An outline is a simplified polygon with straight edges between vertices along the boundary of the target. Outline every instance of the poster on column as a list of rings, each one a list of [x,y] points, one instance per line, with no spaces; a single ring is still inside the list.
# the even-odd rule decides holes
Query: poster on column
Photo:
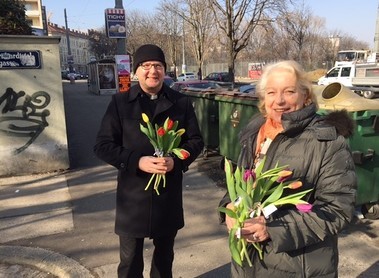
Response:
[[[115,59],[117,67],[118,78],[119,86],[119,92],[122,93],[127,92],[130,88],[131,84],[130,75],[130,56],[128,55],[115,55]]]
[[[126,38],[126,34],[125,15],[125,10],[123,9],[106,9],[105,12],[106,27],[107,35],[110,38]]]

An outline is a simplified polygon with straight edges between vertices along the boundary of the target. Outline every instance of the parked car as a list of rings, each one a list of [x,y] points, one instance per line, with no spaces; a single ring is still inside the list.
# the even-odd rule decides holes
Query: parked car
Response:
[[[176,79],[176,75],[174,71],[168,71],[167,70],[166,75],[170,77],[175,81],[178,81]]]
[[[70,73],[66,70],[61,70],[61,78],[64,79],[68,79],[67,74]]]
[[[80,79],[87,79],[88,78],[88,74],[86,73],[79,73],[80,77]]]
[[[239,92],[244,93],[251,93],[249,94],[255,93],[256,88],[256,84],[250,84],[246,85],[243,85],[239,87]]]
[[[206,88],[214,89],[223,88],[215,82],[207,80],[193,80],[191,81],[180,81],[174,82],[171,86],[171,88],[175,90],[180,92],[184,89],[187,88],[191,88],[208,89]]]
[[[171,77],[166,75],[164,78],[164,82],[167,86],[171,87],[171,86],[175,81]]]
[[[66,78],[68,80],[72,79],[71,78],[71,76],[76,80],[81,79],[81,77],[80,73],[70,72],[72,73],[67,73]]]
[[[204,80],[211,80],[221,82],[232,82],[231,78],[229,77],[229,73],[227,72],[214,72],[212,73],[211,73],[204,78]]]
[[[177,77],[177,81],[184,81],[193,80],[197,80],[197,75],[196,75],[192,72],[186,72],[188,73],[183,73],[181,74]]]

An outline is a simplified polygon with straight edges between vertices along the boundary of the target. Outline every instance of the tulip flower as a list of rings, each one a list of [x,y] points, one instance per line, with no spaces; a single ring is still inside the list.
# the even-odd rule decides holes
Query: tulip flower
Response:
[[[163,137],[164,136],[166,132],[164,128],[162,127],[161,127],[157,130],[157,134],[159,137]]]
[[[292,171],[287,170],[283,170],[284,171],[280,171],[278,174],[279,177],[277,181],[278,183],[282,182],[286,180],[292,175]]]
[[[289,190],[290,189],[296,189],[301,187],[302,186],[302,182],[300,181],[296,181],[291,183],[288,185]]]
[[[170,119],[168,119],[166,129],[167,131],[172,129],[174,125],[174,121],[173,121]]]
[[[175,149],[172,150],[175,155],[180,159],[182,160],[187,159],[190,155],[191,154],[187,151],[183,149],[177,149],[179,148]]]
[[[246,182],[251,179],[255,180],[255,172],[251,170],[246,170],[243,177],[243,180]]]
[[[183,128],[181,129],[180,129],[175,133],[180,136],[181,136],[185,133],[185,129]]]
[[[148,123],[149,121],[149,120],[148,116],[144,113],[142,113],[142,118],[145,123]]]
[[[312,204],[306,203],[304,204],[297,204],[296,207],[300,212],[304,213],[308,213],[312,211],[312,206],[313,208]]]

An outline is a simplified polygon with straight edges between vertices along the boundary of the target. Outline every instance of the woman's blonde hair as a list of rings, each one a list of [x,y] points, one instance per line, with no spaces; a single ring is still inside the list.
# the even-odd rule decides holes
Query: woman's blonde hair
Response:
[[[256,91],[259,97],[259,103],[258,107],[262,114],[266,116],[265,103],[264,105],[265,96],[265,92],[268,78],[271,74],[277,70],[285,70],[292,73],[296,76],[297,83],[297,87],[296,89],[305,95],[305,107],[313,103],[318,106],[317,102],[317,98],[313,90],[311,81],[307,78],[306,73],[303,69],[301,65],[295,61],[291,60],[286,60],[279,62],[268,64],[264,69],[260,79],[257,84]]]

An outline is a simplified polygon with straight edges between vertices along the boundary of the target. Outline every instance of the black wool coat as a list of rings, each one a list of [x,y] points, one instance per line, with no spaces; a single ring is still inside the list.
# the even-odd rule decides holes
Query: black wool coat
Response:
[[[128,93],[114,94],[102,120],[93,151],[99,158],[118,169],[118,176],[116,202],[116,217],[115,230],[116,234],[138,238],[163,236],[171,234],[184,226],[182,191],[182,181],[183,173],[202,151],[204,145],[192,104],[188,97],[163,85],[154,115],[142,108],[140,98],[146,97],[139,85],[134,85]],[[152,156],[155,152],[146,135],[140,131],[140,123],[145,124],[142,119],[142,113],[146,113],[152,123],[162,126],[167,117],[179,122],[178,129],[185,128],[185,132],[182,136],[180,147],[190,152],[190,157],[185,160],[174,158],[174,169],[166,175],[166,187],[159,186],[159,196],[155,192],[152,185],[145,191],[146,185],[152,175],[138,169],[138,163],[141,156]]]

